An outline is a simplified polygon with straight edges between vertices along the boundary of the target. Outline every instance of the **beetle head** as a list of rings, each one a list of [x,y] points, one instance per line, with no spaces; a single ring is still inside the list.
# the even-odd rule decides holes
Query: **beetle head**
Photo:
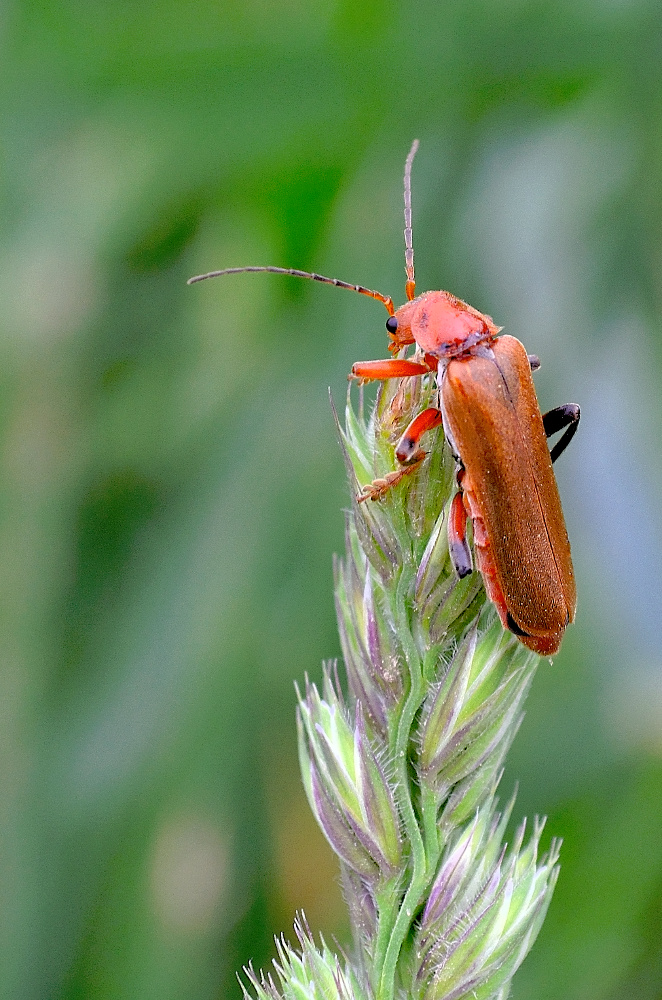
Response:
[[[386,323],[390,338],[389,351],[396,352],[407,345],[415,342],[424,353],[440,358],[455,357],[471,350],[477,345],[493,340],[500,331],[490,317],[481,313],[449,292],[441,291],[430,291],[402,305]]]

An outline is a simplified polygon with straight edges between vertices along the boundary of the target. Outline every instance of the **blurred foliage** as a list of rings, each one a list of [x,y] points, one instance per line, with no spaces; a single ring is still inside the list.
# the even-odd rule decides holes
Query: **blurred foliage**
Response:
[[[542,936],[515,981],[516,998],[648,999],[662,996],[662,408],[659,387],[662,374],[662,15],[657,0],[589,0],[550,3],[521,0],[225,0],[88,3],[8,0],[0,14],[0,84],[2,88],[0,457],[3,653],[0,675],[0,994],[12,999],[239,997],[235,971],[248,961],[269,962],[274,932],[289,935],[295,908],[304,907],[313,929],[344,939],[345,927],[333,861],[307,810],[296,769],[292,682],[338,651],[331,595],[331,553],[342,548],[345,484],[325,390],[341,399],[351,362],[385,354],[384,312],[369,300],[291,279],[247,275],[187,288],[187,276],[215,267],[259,263],[311,268],[396,295],[403,288],[401,174],[411,139],[422,140],[414,172],[414,231],[419,289],[446,287],[490,314],[543,359],[537,383],[543,408],[576,399],[584,407],[580,433],[558,466],[579,581],[579,614],[554,665],[542,665],[504,780],[504,795],[520,780],[517,813],[549,813],[548,832],[565,837],[560,882]]]

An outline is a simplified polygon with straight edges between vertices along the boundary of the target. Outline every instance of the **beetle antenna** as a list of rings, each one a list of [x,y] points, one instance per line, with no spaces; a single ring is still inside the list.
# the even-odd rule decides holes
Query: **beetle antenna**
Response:
[[[187,282],[189,285],[200,281],[229,274],[234,274],[248,272],[267,272],[304,278],[332,285],[357,292],[382,302],[392,317],[395,313],[393,302],[390,296],[386,296],[379,292],[368,289],[363,286],[351,284],[338,279],[326,277],[313,272],[307,272],[297,269],[268,266],[246,266],[248,267],[228,268],[191,277]]]
[[[406,284],[406,296],[408,300],[414,299],[415,291],[414,260],[412,232],[411,183],[411,173],[413,160],[419,146],[419,140],[415,139],[406,160],[404,175],[404,215],[405,227],[404,231],[405,245],[405,263],[407,279]]]

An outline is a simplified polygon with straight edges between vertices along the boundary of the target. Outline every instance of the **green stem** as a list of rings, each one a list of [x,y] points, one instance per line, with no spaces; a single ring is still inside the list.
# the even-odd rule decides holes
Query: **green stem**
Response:
[[[424,685],[420,657],[412,636],[407,612],[406,599],[411,582],[409,574],[403,571],[398,582],[395,598],[394,617],[399,640],[404,650],[410,676],[410,689],[398,721],[394,755],[397,777],[398,804],[411,850],[412,876],[391,931],[382,966],[375,965],[378,979],[377,1000],[393,1000],[395,989],[395,978],[397,962],[415,911],[425,890],[427,879],[427,868],[425,847],[412,799],[408,766],[408,750],[413,720],[424,696]]]
[[[437,796],[433,788],[423,786],[421,790],[421,810],[423,833],[427,860],[428,870],[435,870],[441,851],[440,834],[438,822],[438,805]]]
[[[421,780],[419,791],[421,823],[426,854],[428,871],[433,871],[436,867],[441,851],[441,836],[438,823],[439,799],[432,785]],[[423,663],[423,678],[426,689],[428,689],[439,663],[439,649],[433,646],[425,652]]]
[[[378,923],[373,952],[373,968],[375,972],[375,986],[379,979],[378,973],[383,967],[388,946],[396,917],[401,888],[401,880],[399,876],[387,882],[385,886],[377,890],[376,901],[378,916]]]

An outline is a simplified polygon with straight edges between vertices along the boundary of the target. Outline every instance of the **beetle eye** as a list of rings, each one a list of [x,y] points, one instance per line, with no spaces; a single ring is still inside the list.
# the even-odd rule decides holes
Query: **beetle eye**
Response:
[[[387,331],[391,334],[395,333],[398,327],[398,322],[396,316],[390,316],[386,322],[386,327]]]

